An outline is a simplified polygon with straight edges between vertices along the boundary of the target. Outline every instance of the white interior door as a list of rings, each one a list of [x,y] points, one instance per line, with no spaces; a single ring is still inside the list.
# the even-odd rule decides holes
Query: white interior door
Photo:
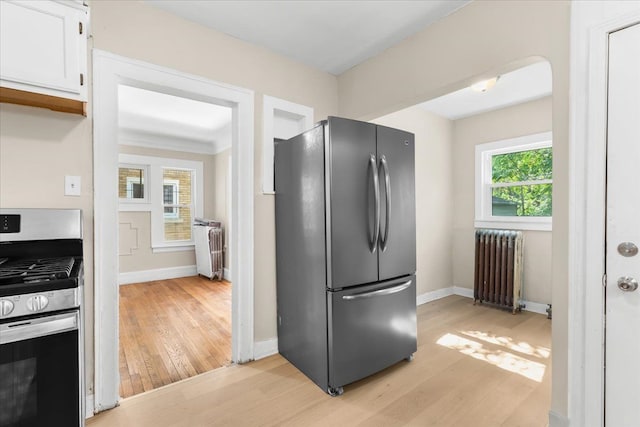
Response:
[[[607,276],[606,307],[605,426],[610,427],[639,425],[640,416],[640,290],[636,289],[640,280],[640,254],[637,253],[640,242],[640,23],[610,34],[609,39],[608,123],[607,152],[606,271]]]

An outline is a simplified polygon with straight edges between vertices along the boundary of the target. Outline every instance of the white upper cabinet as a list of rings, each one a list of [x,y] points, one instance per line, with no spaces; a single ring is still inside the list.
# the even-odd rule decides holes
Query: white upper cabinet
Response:
[[[85,102],[87,99],[87,7],[80,2],[28,1],[0,1],[0,87]]]

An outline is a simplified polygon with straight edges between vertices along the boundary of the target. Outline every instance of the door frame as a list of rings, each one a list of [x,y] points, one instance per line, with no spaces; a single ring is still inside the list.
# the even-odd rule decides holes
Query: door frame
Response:
[[[608,34],[640,21],[640,9],[635,2],[572,2],[571,26],[570,119],[569,164],[569,241],[568,358],[567,419],[550,411],[550,426],[569,425],[574,426],[593,425],[594,420],[599,420],[598,425],[604,425],[604,356],[605,340],[604,294],[603,277],[605,270],[606,147],[607,80]]]
[[[254,91],[221,83],[190,74],[94,49],[93,54],[93,84],[94,216],[94,364],[94,397],[95,413],[117,406],[119,400],[118,383],[118,315],[118,205],[117,184],[118,147],[117,140],[117,86],[122,83],[184,97],[228,106],[233,109],[231,200],[231,258],[234,283],[232,294],[232,360],[237,363],[253,360],[254,299],[253,261],[254,217],[253,200],[254,178]]]

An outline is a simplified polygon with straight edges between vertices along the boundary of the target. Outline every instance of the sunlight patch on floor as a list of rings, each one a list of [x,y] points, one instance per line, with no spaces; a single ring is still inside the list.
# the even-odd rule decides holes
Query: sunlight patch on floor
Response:
[[[511,338],[492,335],[479,331],[461,331],[462,334],[480,340],[493,344],[503,346],[513,351],[532,356],[534,356],[546,359],[550,357],[550,349],[545,347],[537,346],[533,346],[525,342],[516,342]]]
[[[537,382],[542,382],[546,367],[544,364],[532,361],[512,353],[501,350],[490,350],[484,347],[482,343],[465,338],[455,334],[447,333],[438,339],[436,343],[442,346],[459,351],[463,354],[470,356],[478,360],[484,361],[501,369],[518,374],[522,376]]]

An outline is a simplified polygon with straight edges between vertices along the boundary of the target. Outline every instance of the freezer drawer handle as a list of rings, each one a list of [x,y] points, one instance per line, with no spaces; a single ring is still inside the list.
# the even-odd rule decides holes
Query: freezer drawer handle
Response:
[[[410,280],[399,285],[389,288],[374,291],[363,293],[351,295],[346,295],[341,298],[347,300],[351,300],[381,296],[388,295],[400,292],[406,289],[411,285],[412,281]]]
[[[381,165],[384,172],[385,187],[386,203],[385,202],[386,209],[384,237],[382,237],[380,242],[381,246],[380,248],[382,252],[386,251],[388,239],[390,222],[390,206],[391,192],[390,177],[389,173],[388,164],[385,156],[382,154],[381,161]]]
[[[370,154],[370,158],[369,160],[371,173],[373,178],[375,205],[374,230],[374,236],[370,246],[371,253],[375,253],[377,248],[380,231],[380,198],[379,181],[376,158],[375,154]]]

